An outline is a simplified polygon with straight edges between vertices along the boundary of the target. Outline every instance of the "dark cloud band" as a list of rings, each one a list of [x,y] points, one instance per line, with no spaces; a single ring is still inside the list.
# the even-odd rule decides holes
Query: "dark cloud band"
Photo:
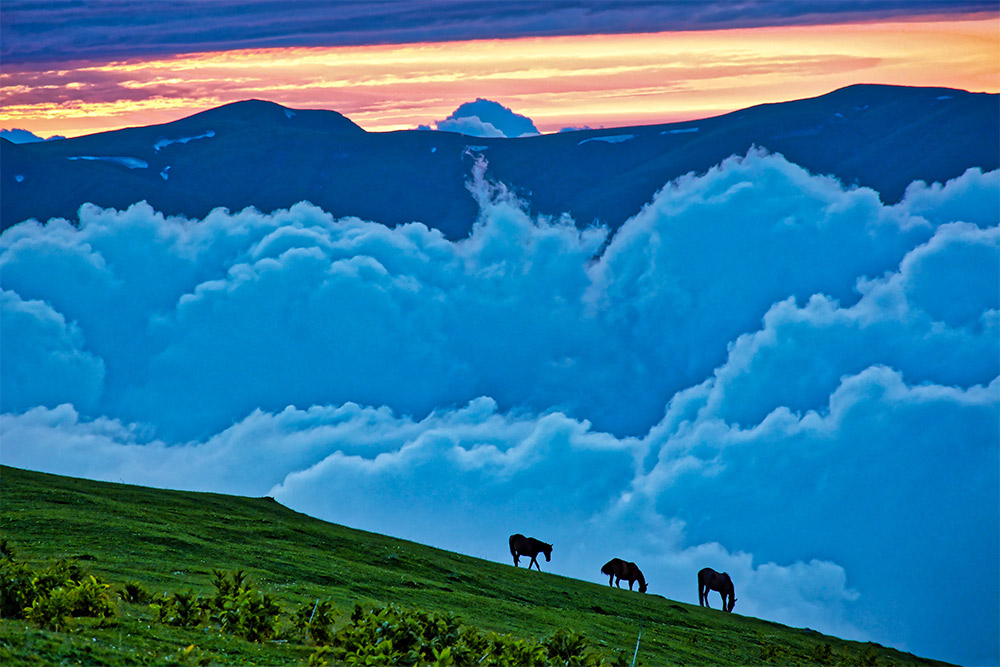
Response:
[[[541,36],[699,30],[816,24],[996,13],[995,0],[860,0],[850,1],[748,0],[739,3],[717,0],[703,2],[627,0],[606,3],[581,0],[536,1],[410,0],[320,2],[308,0],[291,3],[272,0],[178,0],[167,4],[129,0],[118,2],[51,3],[34,0],[7,0],[0,16],[0,55],[7,64],[77,60],[100,60],[236,49],[296,46],[338,46]]]

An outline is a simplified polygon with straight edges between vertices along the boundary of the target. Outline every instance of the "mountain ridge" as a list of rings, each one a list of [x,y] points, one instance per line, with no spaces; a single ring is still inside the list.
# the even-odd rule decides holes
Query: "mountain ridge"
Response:
[[[887,203],[898,201],[911,181],[943,182],[975,167],[988,171],[1000,167],[1000,95],[948,89],[856,84],[814,98],[758,105],[719,116],[677,123],[583,130],[518,138],[483,138],[432,130],[368,132],[335,111],[290,109],[272,102],[252,99],[212,108],[173,122],[46,142],[16,145],[4,140],[0,177],[7,194],[0,203],[0,229],[27,219],[74,218],[81,203],[120,208],[144,200],[167,215],[202,217],[214,208],[277,210],[307,199],[336,217],[355,216],[393,226],[419,220],[452,238],[465,238],[477,216],[477,205],[466,189],[475,156],[482,154],[488,163],[487,177],[504,183],[538,214],[570,214],[581,227],[597,222],[615,230],[669,181],[688,172],[703,172],[731,155],[743,155],[755,147],[781,154],[811,172],[836,176],[845,186],[873,187]]]

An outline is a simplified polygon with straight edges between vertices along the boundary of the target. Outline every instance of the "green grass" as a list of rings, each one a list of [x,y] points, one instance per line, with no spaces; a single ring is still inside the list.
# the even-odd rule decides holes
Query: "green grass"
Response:
[[[212,570],[245,570],[256,587],[275,596],[287,614],[318,599],[331,600],[340,611],[338,623],[346,623],[355,601],[369,607],[389,604],[455,614],[478,629],[538,640],[563,627],[582,634],[609,657],[621,649],[631,658],[640,624],[642,628],[639,665],[797,665],[830,664],[924,665],[941,664],[873,644],[858,643],[745,617],[550,574],[504,565],[320,521],[295,512],[269,499],[163,490],[55,476],[0,466],[0,536],[8,540],[17,560],[41,567],[56,558],[74,558],[90,573],[119,589],[126,581],[137,580],[152,593],[173,593],[190,588],[205,595],[213,593]],[[0,619],[0,662],[4,665],[157,665],[161,664],[278,665],[305,663],[316,648],[295,641],[251,643],[210,627],[176,628],[157,623],[149,605],[119,602],[116,619],[74,619],[62,633],[39,629],[24,620]],[[823,659],[824,645],[829,645],[829,659]]]

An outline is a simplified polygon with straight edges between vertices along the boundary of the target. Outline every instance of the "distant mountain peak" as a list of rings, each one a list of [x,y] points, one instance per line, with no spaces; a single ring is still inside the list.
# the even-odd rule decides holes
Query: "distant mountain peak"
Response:
[[[365,133],[363,129],[344,115],[331,110],[293,109],[271,101],[256,99],[249,99],[230,103],[204,111],[182,119],[177,123],[190,123],[206,121],[216,123],[257,125],[261,126],[294,124],[332,132],[351,133]]]

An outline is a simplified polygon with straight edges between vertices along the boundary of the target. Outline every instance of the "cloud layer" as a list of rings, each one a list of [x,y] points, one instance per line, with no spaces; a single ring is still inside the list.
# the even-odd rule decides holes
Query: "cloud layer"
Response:
[[[561,35],[611,34],[838,23],[991,12],[996,8],[990,0],[872,0],[862,5],[826,1],[804,5],[794,0],[748,0],[736,8],[726,2],[705,2],[695,11],[684,1],[649,3],[643,0],[623,0],[613,3],[562,0],[524,3],[460,0],[394,0],[384,3],[340,2],[335,12],[322,5],[304,5],[289,13],[280,3],[263,0],[233,4],[224,0],[184,0],[179,4],[183,11],[169,10],[133,0],[109,5],[53,5],[32,0],[7,0],[0,30],[4,62],[18,62],[117,58],[140,55],[189,53],[227,49],[284,46],[333,46]]]
[[[972,171],[944,185],[913,184],[898,206],[882,206],[876,193],[810,174],[776,155],[754,152],[668,184],[614,236],[561,219],[534,219],[499,185],[483,182],[480,164],[470,187],[482,210],[470,238],[455,243],[419,223],[390,229],[373,222],[333,218],[307,203],[272,213],[215,211],[203,220],[166,218],[140,203],[123,212],[84,206],[78,223],[20,224],[0,235],[3,323],[0,370],[4,464],[159,486],[265,495],[322,518],[507,562],[505,535],[521,531],[556,543],[551,570],[600,582],[599,565],[615,555],[640,563],[654,592],[694,603],[694,573],[706,564],[733,574],[741,612],[966,663],[996,662],[1000,608],[975,586],[997,589],[1000,393],[1000,244],[996,204],[1000,173]]]

